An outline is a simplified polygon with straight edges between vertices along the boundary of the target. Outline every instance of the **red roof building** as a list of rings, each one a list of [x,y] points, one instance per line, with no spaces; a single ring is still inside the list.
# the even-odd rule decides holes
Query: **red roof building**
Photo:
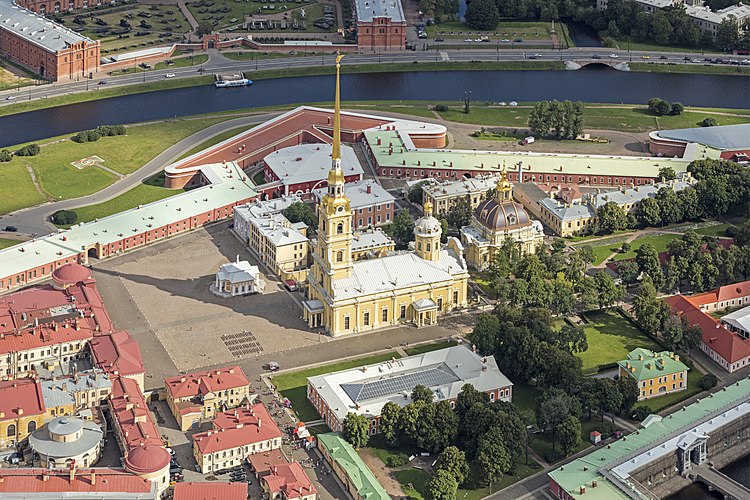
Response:
[[[282,434],[263,404],[257,404],[246,408],[231,410],[217,415],[213,429],[193,435],[194,444],[193,452],[197,462],[203,473],[229,468],[241,464],[246,457],[258,453],[262,453],[281,448]]]
[[[711,291],[687,297],[685,298],[703,311],[710,312],[727,308],[734,308],[750,304],[750,281],[746,281],[723,286]]]
[[[217,413],[227,409],[234,408],[249,401],[250,390],[250,384],[242,369],[238,366],[195,373],[165,378],[165,383],[167,395],[167,402],[183,432],[201,422],[201,420],[213,418]]]
[[[293,462],[272,467],[270,474],[263,476],[261,480],[261,487],[264,493],[270,496],[268,498],[281,498],[285,500],[317,500],[317,491],[299,463]]]
[[[701,307],[692,301],[697,297],[697,304],[708,304],[712,302],[703,302],[706,298],[701,296],[685,297],[680,294],[664,299],[676,314],[687,319],[689,324],[699,326],[702,331],[701,349],[714,361],[729,372],[733,372],[750,364],[750,339],[744,339],[738,334],[729,330],[718,320],[700,308]],[[716,293],[713,297],[719,297],[720,293]],[[700,295],[705,296],[718,291]]]
[[[245,500],[248,496],[248,488],[246,484],[241,482],[234,483],[216,482],[209,483],[203,482],[195,483],[191,482],[175,483],[173,497],[174,500]]]
[[[271,473],[272,469],[277,466],[287,464],[288,461],[281,449],[276,449],[248,456],[247,459],[251,469],[259,479],[264,476]]]
[[[29,434],[43,425],[46,411],[40,381],[28,378],[0,381],[0,447],[10,447],[27,438]]]
[[[145,369],[138,344],[127,331],[119,331],[108,335],[100,335],[93,338],[90,343],[91,351],[95,365],[113,376],[121,376],[135,379],[142,389],[144,385],[144,377]]]
[[[154,499],[158,498],[156,485],[147,480],[120,469],[104,468],[92,468],[69,471],[63,470],[31,469],[0,469],[0,496],[22,499],[30,498],[37,499],[48,499],[73,498],[72,493],[77,493],[87,498],[108,499],[136,498],[141,499]]]

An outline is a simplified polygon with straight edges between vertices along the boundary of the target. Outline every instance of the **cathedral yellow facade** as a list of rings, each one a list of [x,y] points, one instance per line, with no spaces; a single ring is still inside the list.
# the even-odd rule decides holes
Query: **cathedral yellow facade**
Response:
[[[431,203],[425,204],[425,215],[415,223],[414,251],[403,252],[378,258],[356,261],[352,257],[353,225],[354,214],[344,191],[344,174],[341,166],[340,143],[340,115],[339,56],[337,60],[336,93],[332,155],[332,167],[328,175],[328,191],[318,205],[319,226],[312,256],[312,265],[308,275],[307,299],[303,303],[304,318],[311,328],[322,327],[332,336],[358,333],[406,323],[424,326],[436,323],[439,315],[467,305],[467,285],[469,276],[460,241],[450,237],[445,247],[440,241],[442,231],[440,223],[432,214]]]

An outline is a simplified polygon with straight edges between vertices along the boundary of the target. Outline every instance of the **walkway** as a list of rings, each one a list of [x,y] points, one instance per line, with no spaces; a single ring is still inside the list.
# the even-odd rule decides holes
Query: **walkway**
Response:
[[[712,468],[704,465],[692,466],[688,473],[688,477],[694,477],[702,482],[706,483],[711,491],[719,491],[727,498],[734,500],[741,500],[750,498],[750,490],[740,483]]]
[[[199,23],[187,7],[185,0],[141,0],[140,3],[149,5],[153,4],[162,5],[177,5],[190,24],[193,30],[197,28]]]

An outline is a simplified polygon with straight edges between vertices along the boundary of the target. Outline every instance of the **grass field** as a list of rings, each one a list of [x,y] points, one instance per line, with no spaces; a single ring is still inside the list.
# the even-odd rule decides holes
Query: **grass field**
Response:
[[[650,339],[640,330],[614,310],[609,310],[604,312],[586,313],[585,317],[588,321],[583,327],[588,343],[588,350],[577,355],[582,359],[584,373],[595,373],[600,365],[607,365],[626,358],[627,353],[638,347],[654,350],[661,350],[660,346]]]
[[[690,64],[669,64],[651,63],[633,62],[628,64],[631,71],[642,72],[676,73],[693,74],[707,74],[730,75],[750,75],[750,68],[746,66],[730,65]]]
[[[173,190],[164,187],[164,173],[162,172],[144,180],[141,184],[118,196],[108,201],[102,203],[79,208],[73,210],[77,215],[77,222],[87,222],[121,212],[138,206],[143,205],[184,192],[184,189]],[[62,225],[58,227],[66,228],[70,226]]]
[[[411,356],[433,351],[447,348],[456,346],[458,344],[453,340],[446,340],[439,342],[428,344],[418,346],[404,349],[407,355]]]
[[[231,0],[214,0],[205,2],[201,1],[188,3],[188,8],[198,21],[210,23],[214,29],[243,24],[245,15],[254,15],[267,16],[287,11],[301,7],[308,9],[314,6],[311,0],[307,0],[269,3],[257,1],[248,1],[238,2]],[[311,25],[321,15],[308,12],[307,19],[308,32],[321,31]],[[289,29],[289,34],[300,35],[306,31],[293,31]]]
[[[631,250],[624,253],[618,253],[613,260],[616,261],[628,259],[636,257],[636,250],[646,244],[650,244],[654,246],[657,252],[661,252],[666,251],[669,243],[673,240],[680,237],[679,235],[673,234],[656,234],[654,235],[649,235],[636,238],[631,244]],[[616,251],[621,245],[620,243],[613,251]],[[608,249],[612,250],[612,246]]]
[[[492,38],[495,43],[498,38],[509,39],[523,39],[524,42],[531,42],[551,39],[550,30],[550,25],[543,22],[502,22],[493,30],[479,30],[468,27],[465,23],[457,22],[449,22],[438,25],[427,26],[425,30],[430,38],[439,37],[446,39],[461,39],[485,36]],[[516,44],[516,48],[524,46]]]
[[[574,247],[579,249],[583,246],[587,245],[592,247],[594,254],[594,261],[591,263],[596,266],[602,263],[613,252],[618,251],[624,241],[627,240],[631,233],[628,232],[623,234],[587,242],[585,237],[578,245]]]
[[[205,149],[221,142],[249,129],[254,128],[251,126],[243,126],[228,130],[216,136],[201,143],[184,154],[178,159],[182,159],[192,155]]]
[[[15,68],[13,72],[5,68],[12,65],[4,59],[0,59],[0,91],[30,85],[34,83],[34,79],[27,76],[24,70],[24,77],[16,74],[21,72]]]
[[[320,418],[317,412],[307,399],[306,388],[308,377],[324,374],[389,360],[394,357],[401,357],[395,350],[363,358],[351,359],[335,363],[324,365],[309,369],[280,374],[272,377],[272,381],[280,393],[292,401],[293,408],[299,419],[303,421],[316,420]]]
[[[182,120],[127,127],[127,134],[123,136],[103,137],[99,141],[80,144],[67,139],[69,135],[47,140],[49,144],[42,147],[40,154],[33,157],[14,157],[11,162],[0,164],[0,181],[5,180],[0,187],[0,213],[7,213],[17,209],[39,204],[46,199],[66,199],[79,197],[96,192],[113,183],[117,176],[96,166],[77,169],[70,163],[95,154],[104,160],[104,166],[123,175],[130,174],[141,167],[171,145],[208,126],[229,119],[227,116],[202,120]],[[32,183],[27,167],[32,168],[45,195],[40,194]]]
[[[727,236],[726,231],[730,226],[730,224],[723,223],[702,227],[695,229],[696,233],[703,235],[718,237],[723,237]]]
[[[7,238],[0,238],[0,249],[2,249],[10,247],[19,244],[23,242],[22,240],[11,239]]]
[[[145,69],[140,66],[126,68],[119,70],[115,70],[108,73],[110,75],[116,76],[114,75],[130,74],[148,72],[150,71],[193,66],[198,66],[204,63],[208,60],[208,55],[204,54],[199,54],[197,55],[181,57],[170,59],[171,64],[169,64],[165,61],[160,62],[153,66],[149,69]]]
[[[650,407],[655,412],[659,412],[688,398],[698,393],[702,392],[698,384],[703,375],[699,370],[693,369],[688,372],[688,386],[685,391],[664,395],[638,403],[637,405],[642,403]]]

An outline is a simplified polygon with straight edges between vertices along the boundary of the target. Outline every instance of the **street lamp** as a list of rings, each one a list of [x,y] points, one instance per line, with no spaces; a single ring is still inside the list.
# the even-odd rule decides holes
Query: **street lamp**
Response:
[[[499,50],[500,40],[499,36],[498,36],[496,48],[496,60],[499,61]]]

